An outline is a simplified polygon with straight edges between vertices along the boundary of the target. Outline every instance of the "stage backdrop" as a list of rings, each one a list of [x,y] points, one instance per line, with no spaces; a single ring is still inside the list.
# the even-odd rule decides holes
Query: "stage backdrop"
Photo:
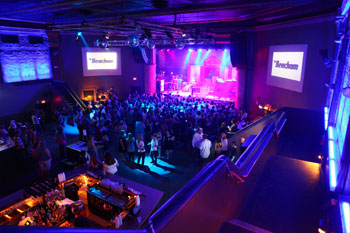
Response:
[[[157,81],[160,82],[158,91],[186,96],[190,95],[218,100],[229,101],[233,101],[237,103],[238,99],[238,85],[239,81],[238,74],[238,69],[232,67],[230,59],[230,51],[227,49],[193,49],[189,48],[184,50],[172,49],[163,49],[157,50]]]

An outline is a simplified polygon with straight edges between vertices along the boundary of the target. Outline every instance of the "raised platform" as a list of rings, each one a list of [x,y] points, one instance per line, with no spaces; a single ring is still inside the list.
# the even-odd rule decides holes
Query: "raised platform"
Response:
[[[264,169],[239,218],[241,220],[258,227],[274,232],[281,232],[286,233],[291,232],[317,232],[322,211],[322,177],[320,164],[275,155],[271,156]]]

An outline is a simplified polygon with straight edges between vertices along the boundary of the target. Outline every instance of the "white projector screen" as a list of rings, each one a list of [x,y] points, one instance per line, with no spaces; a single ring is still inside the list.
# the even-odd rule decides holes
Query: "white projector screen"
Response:
[[[121,57],[120,48],[112,48],[107,50],[99,48],[88,48],[82,47],[83,76],[102,76],[121,75]]]
[[[307,50],[308,45],[304,44],[299,45],[286,45],[270,46],[269,53],[268,67],[267,74],[267,84],[269,85],[287,89],[298,92],[302,92],[303,87],[304,73],[306,60]]]

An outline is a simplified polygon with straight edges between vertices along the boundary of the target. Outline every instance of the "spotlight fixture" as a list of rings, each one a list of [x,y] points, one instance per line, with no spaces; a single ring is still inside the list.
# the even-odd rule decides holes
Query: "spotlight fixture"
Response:
[[[183,41],[184,40],[176,40],[175,42],[175,46],[176,48],[181,50],[182,49],[186,46],[185,45]]]
[[[134,48],[139,46],[140,42],[139,38],[135,35],[131,35],[129,36],[127,41],[129,46]]]
[[[99,38],[98,40],[97,38],[96,45],[101,48],[106,49],[108,48],[108,43],[106,39],[104,38]]]
[[[80,40],[78,39],[82,36],[82,32],[77,32],[77,34],[75,40]]]
[[[155,47],[155,42],[152,40],[147,40],[146,45],[149,49],[154,49]]]
[[[110,39],[110,37],[109,33],[106,33],[104,36],[105,39],[108,40]]]
[[[186,37],[186,33],[182,33],[182,36],[183,38]]]

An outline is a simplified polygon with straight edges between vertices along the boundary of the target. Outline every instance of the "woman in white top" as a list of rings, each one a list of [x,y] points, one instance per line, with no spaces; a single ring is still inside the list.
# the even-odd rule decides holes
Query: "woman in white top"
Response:
[[[136,163],[140,164],[140,161],[142,157],[142,166],[144,166],[145,154],[146,150],[145,152],[145,146],[143,141],[143,137],[142,134],[140,134],[137,139],[137,143],[136,143],[138,150],[138,162]]]
[[[117,168],[119,165],[119,164],[116,158],[113,157],[110,152],[107,152],[105,156],[105,159],[103,163],[103,172],[106,176],[107,172],[109,174],[116,174],[118,170]]]

